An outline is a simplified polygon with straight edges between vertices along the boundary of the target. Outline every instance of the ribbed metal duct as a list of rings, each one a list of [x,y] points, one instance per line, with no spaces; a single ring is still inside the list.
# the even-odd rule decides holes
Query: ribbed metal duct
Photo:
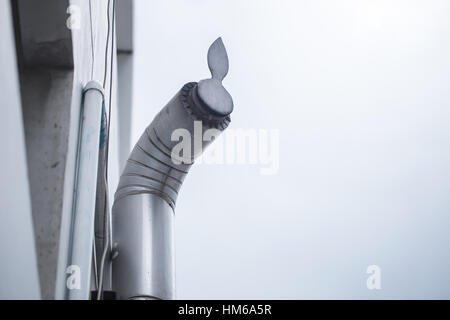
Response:
[[[117,246],[117,256],[113,262],[113,288],[121,299],[173,299],[175,295],[174,246],[174,212],[177,198],[184,179],[194,160],[211,142],[202,139],[204,133],[210,129],[224,130],[230,122],[230,115],[233,110],[233,99],[221,84],[228,71],[228,58],[222,41],[219,37],[211,46],[208,53],[208,62],[212,75],[211,79],[186,84],[159,113],[143,134],[131,154],[120,180],[113,208],[113,241]],[[173,148],[181,142],[172,140],[175,131],[188,133],[193,154],[173,154]]]

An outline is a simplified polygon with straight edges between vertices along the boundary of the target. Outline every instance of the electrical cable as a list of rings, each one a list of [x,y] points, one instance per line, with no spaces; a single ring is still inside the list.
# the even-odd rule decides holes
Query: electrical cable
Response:
[[[112,0],[113,4],[113,8],[112,29],[112,40],[111,51],[110,68],[111,72],[110,79],[110,85],[109,92],[110,90],[109,108],[108,113],[109,117],[108,122],[108,128],[107,126],[108,131],[107,135],[106,152],[106,172],[108,175],[109,163],[109,156],[110,128],[111,120],[112,104],[113,74],[114,68],[114,55],[113,53],[115,45],[115,14],[116,0]]]
[[[105,239],[104,244],[104,248],[101,259],[98,285],[97,300],[101,300],[103,296],[103,283],[104,271],[105,263],[108,251],[109,243],[110,239],[109,228],[109,220],[107,216],[104,221],[104,237]],[[106,217],[109,210],[109,209],[106,208],[109,207],[109,197],[108,184],[106,175],[106,171],[105,170],[104,180],[106,188],[105,189],[105,215]]]
[[[97,300],[101,300],[103,296],[103,285],[104,271],[108,250],[111,243],[110,224],[109,218],[110,214],[109,203],[108,177],[109,161],[109,152],[110,134],[111,120],[112,102],[113,80],[114,57],[115,35],[115,11],[116,1],[112,0],[113,7],[112,8],[112,22],[111,24],[110,10],[111,0],[108,0],[108,36],[105,57],[105,64],[104,87],[106,91],[107,65],[110,33],[111,35],[111,44],[110,67],[109,99],[109,103],[107,125],[107,138],[106,142],[105,165],[104,177],[105,189],[104,221],[104,246],[100,265],[99,282],[97,297]]]
[[[106,41],[105,60],[104,76],[103,83],[103,87],[106,91],[107,74],[108,54],[109,46],[109,42],[111,30],[111,25],[110,10],[111,0],[108,0],[107,9],[107,37]]]
[[[92,57],[91,76],[91,80],[93,80],[94,73],[95,67],[95,51],[94,36],[93,27],[92,8],[92,0],[89,0],[89,8],[90,22],[91,40],[91,53]]]
[[[97,291],[99,287],[98,278],[98,268],[97,264],[96,249],[95,240],[94,238],[93,245],[93,266],[94,270],[95,286],[95,287]]]
[[[92,0],[89,0],[89,9],[90,25],[90,29],[91,37],[90,35],[91,43],[91,61],[92,59],[91,66],[91,80],[93,80],[95,69],[95,44],[93,26],[92,5]],[[95,282],[95,287],[98,291],[98,284],[99,286],[98,279],[99,281],[98,274],[98,266],[97,261],[96,246],[96,242],[94,237],[93,244],[93,263]]]

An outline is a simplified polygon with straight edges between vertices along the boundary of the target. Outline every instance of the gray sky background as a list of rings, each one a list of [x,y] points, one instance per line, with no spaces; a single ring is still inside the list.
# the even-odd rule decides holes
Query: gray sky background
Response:
[[[235,107],[230,128],[280,129],[280,170],[276,176],[262,176],[257,165],[195,165],[186,180],[177,203],[176,218],[177,297],[182,299],[263,298],[450,298],[450,216],[450,2],[445,0],[427,1],[371,1],[367,0],[315,1],[158,1],[136,0],[136,60],[133,126],[133,144],[156,114],[186,82],[196,81],[209,77],[206,59],[207,48],[218,36],[222,36],[230,58],[230,73],[223,83],[234,98]],[[366,287],[366,268],[374,263],[382,269],[382,291],[369,291]]]

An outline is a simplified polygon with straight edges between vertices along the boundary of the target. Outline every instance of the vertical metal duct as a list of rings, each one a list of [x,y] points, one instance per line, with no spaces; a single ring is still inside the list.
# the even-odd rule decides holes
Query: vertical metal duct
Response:
[[[69,259],[68,264],[69,268],[80,272],[79,279],[73,278],[76,282],[72,288],[70,285],[66,286],[66,298],[72,300],[89,300],[91,275],[95,211],[97,177],[100,137],[102,113],[104,98],[104,94],[102,86],[94,81],[90,81],[84,89],[84,99],[81,112],[77,153],[77,158],[72,217],[72,221],[71,240],[69,250]]]
[[[186,175],[195,158],[212,142],[202,140],[204,132],[210,129],[224,130],[230,122],[230,115],[233,110],[233,99],[221,84],[228,71],[228,57],[220,37],[211,46],[208,52],[208,62],[213,78],[196,83],[187,83],[160,112],[145,131],[132,152],[123,173],[116,193],[113,209],[113,240],[117,247],[118,255],[113,261],[113,289],[121,299],[175,299],[174,246],[174,212],[177,196]],[[189,134],[193,151],[191,155],[181,154],[175,158],[171,151],[180,141],[172,141],[172,134],[178,129]]]

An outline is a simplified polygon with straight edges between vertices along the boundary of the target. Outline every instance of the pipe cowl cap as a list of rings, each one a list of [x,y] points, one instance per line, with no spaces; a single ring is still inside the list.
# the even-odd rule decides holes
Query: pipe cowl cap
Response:
[[[234,106],[232,98],[228,91],[223,87],[222,82],[228,72],[229,64],[227,53],[221,38],[218,38],[210,47],[208,51],[208,65],[212,75],[212,79],[203,80],[198,83],[197,91],[197,95],[204,107],[206,109],[214,115],[218,117],[227,117],[232,113]]]

